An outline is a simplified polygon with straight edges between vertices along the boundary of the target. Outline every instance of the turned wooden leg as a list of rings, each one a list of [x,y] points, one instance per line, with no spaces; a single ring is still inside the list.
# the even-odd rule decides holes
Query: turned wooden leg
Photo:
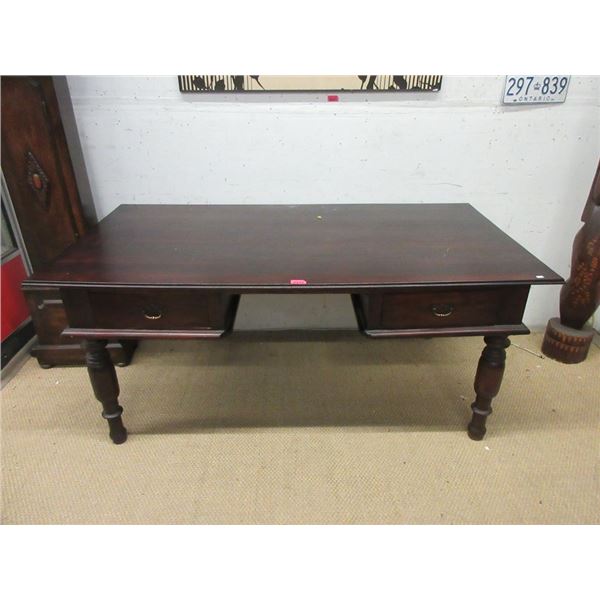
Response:
[[[474,386],[476,394],[476,400],[471,406],[473,413],[472,419],[468,426],[469,437],[474,440],[482,440],[486,432],[486,419],[492,413],[491,402],[498,392],[501,384],[505,365],[506,349],[511,344],[507,336],[486,336],[484,340],[486,345],[480,358],[477,369]]]
[[[82,344],[84,350],[89,375],[95,396],[103,404],[102,417],[108,421],[110,437],[115,444],[123,444],[127,438],[127,431],[124,426],[121,417],[123,410],[118,401],[119,387],[115,369],[106,347],[107,340],[85,340]]]

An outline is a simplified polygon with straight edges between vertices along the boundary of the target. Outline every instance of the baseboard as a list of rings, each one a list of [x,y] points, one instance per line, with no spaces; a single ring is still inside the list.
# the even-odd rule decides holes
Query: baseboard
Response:
[[[31,318],[28,318],[25,322],[3,340],[1,344],[1,368],[4,369],[9,363],[19,352],[35,335],[35,330]]]
[[[2,389],[20,370],[25,363],[30,357],[31,348],[37,343],[37,336],[34,336],[17,352],[14,355],[6,365],[6,366],[2,368],[0,375],[0,389]]]

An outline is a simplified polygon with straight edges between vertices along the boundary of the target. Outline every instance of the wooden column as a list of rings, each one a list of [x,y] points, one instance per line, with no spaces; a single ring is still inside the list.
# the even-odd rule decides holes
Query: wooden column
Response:
[[[106,348],[107,340],[86,340],[81,344],[85,352],[85,357],[89,375],[94,393],[103,406],[102,417],[107,420],[109,427],[109,436],[115,444],[123,444],[127,438],[127,431],[124,426],[121,417],[123,410],[118,401],[119,391],[119,385],[114,366]]]
[[[575,237],[573,246],[570,276],[562,288],[560,298],[560,319],[554,317],[548,323],[541,351],[547,356],[564,363],[579,363],[586,359],[593,336],[593,330],[582,328],[600,304],[600,164],[599,164],[585,209],[582,216],[583,226]]]

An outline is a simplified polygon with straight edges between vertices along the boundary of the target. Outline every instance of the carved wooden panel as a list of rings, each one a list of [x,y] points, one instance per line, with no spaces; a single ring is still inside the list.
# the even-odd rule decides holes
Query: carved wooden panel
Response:
[[[1,97],[2,113],[1,132],[2,146],[1,151],[2,167],[15,212],[32,266],[35,270],[48,263],[79,238],[86,228],[84,223],[80,201],[57,101],[51,77],[11,77],[1,78]]]

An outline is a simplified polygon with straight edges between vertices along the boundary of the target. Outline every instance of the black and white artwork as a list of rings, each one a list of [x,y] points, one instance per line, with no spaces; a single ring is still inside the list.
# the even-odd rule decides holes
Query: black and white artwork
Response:
[[[441,87],[442,75],[337,75],[333,76],[313,75],[291,76],[265,75],[182,75],[178,78],[180,92],[272,92],[295,91],[355,91],[384,92],[439,91]]]

